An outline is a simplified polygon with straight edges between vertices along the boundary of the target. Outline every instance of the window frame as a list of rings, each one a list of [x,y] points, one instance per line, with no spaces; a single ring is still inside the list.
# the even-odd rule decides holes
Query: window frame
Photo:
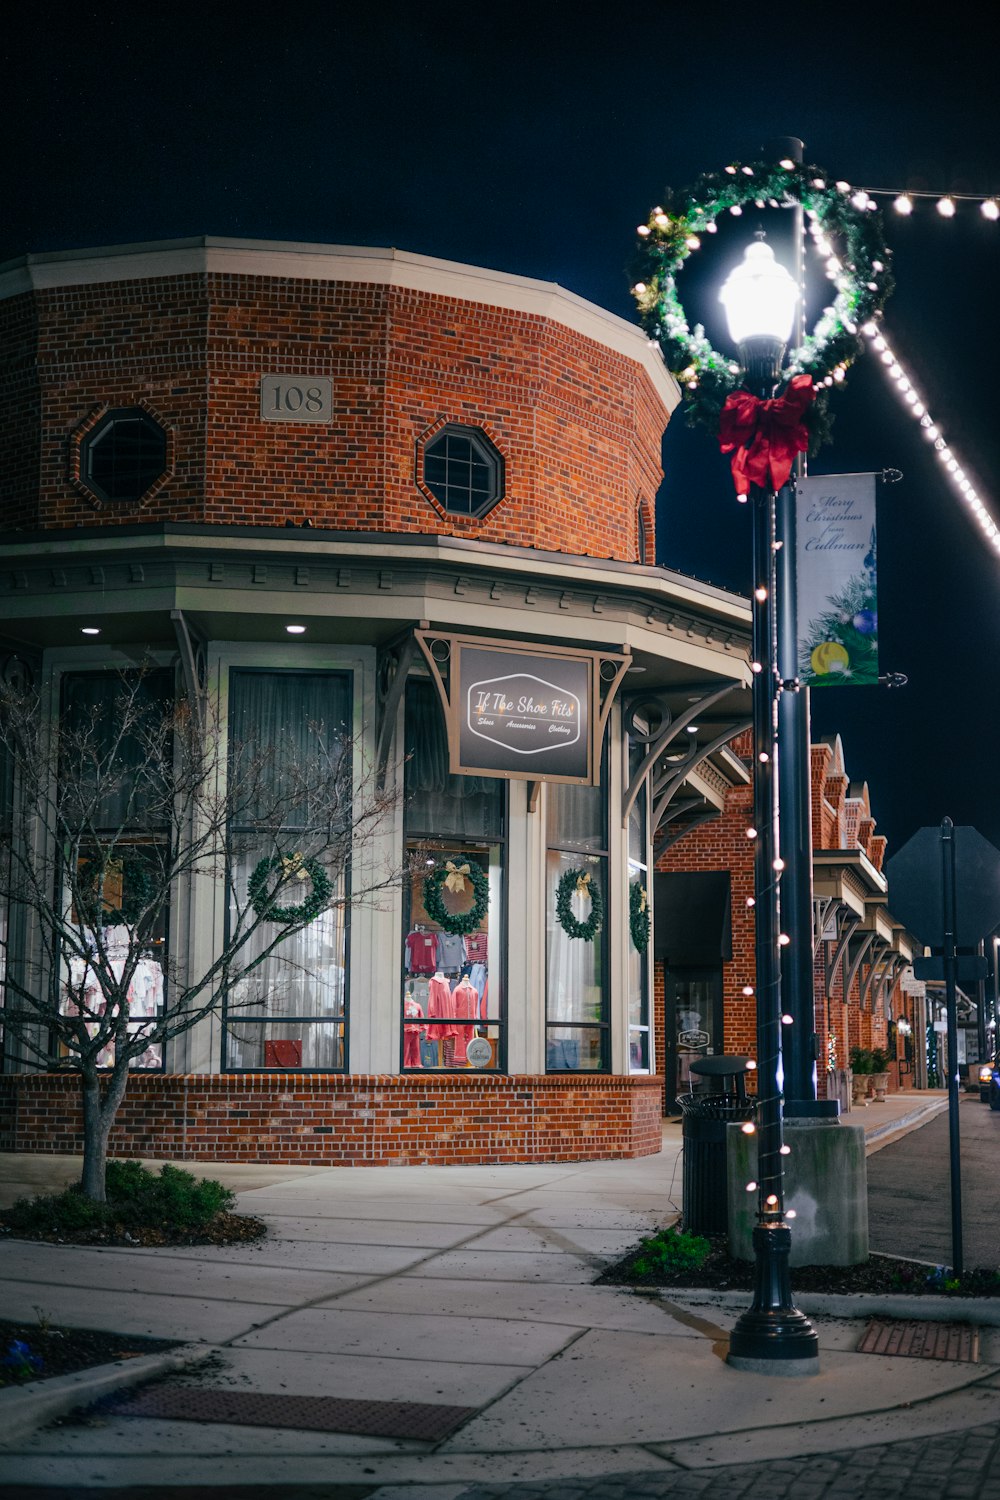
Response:
[[[81,484],[104,505],[132,506],[141,504],[168,475],[170,452],[169,433],[153,414],[140,405],[108,408],[79,439],[79,475]],[[162,459],[157,470],[139,491],[125,495],[113,495],[94,477],[93,468],[95,450],[102,440],[112,437],[114,427],[128,421],[135,421],[158,434],[162,448]]]
[[[350,1027],[350,993],[352,918],[351,889],[352,859],[349,855],[344,868],[345,894],[343,968],[344,979],[342,1016],[329,1018],[284,1014],[279,1017],[242,1017],[234,1024],[265,1027],[269,1021],[291,1024],[340,1028],[342,1062],[340,1067],[291,1067],[287,1064],[240,1066],[229,1062],[230,1039],[228,994],[224,997],[219,1010],[220,1039],[219,1072],[231,1075],[292,1073],[297,1075],[330,1073],[339,1076],[349,1073]],[[227,708],[226,768],[228,773],[231,751],[230,734],[233,679],[242,676],[260,676],[293,675],[344,679],[348,712],[352,723],[355,687],[355,671],[349,667],[317,667],[250,665],[234,662],[225,667]],[[231,919],[230,880],[230,826],[226,826],[226,892],[224,904],[223,944],[229,941]],[[257,824],[236,825],[232,831],[238,834],[255,833]]]
[[[473,522],[483,519],[506,498],[506,463],[503,455],[488,432],[479,424],[448,421],[425,435],[418,444],[417,483],[422,491],[444,515],[451,519]],[[433,482],[427,477],[427,461],[439,457],[432,451],[437,443],[446,442],[450,438],[461,438],[469,443],[472,452],[469,463],[480,462],[490,471],[490,485],[487,499],[473,509],[472,502],[473,489],[469,486],[470,510],[454,509],[438,491],[436,485],[448,491],[448,480]]]
[[[545,869],[545,1018],[545,1073],[551,1076],[606,1076],[612,1072],[612,1026],[610,915],[611,840],[609,784],[609,746],[606,738],[601,758],[600,779],[596,786],[585,789],[600,792],[602,848],[588,849],[549,839],[548,800],[555,787],[557,796],[565,784],[551,783],[546,786]],[[551,1021],[549,1014],[549,901],[555,899],[549,888],[548,866],[550,853],[571,854],[582,858],[598,860],[603,879],[604,919],[601,938],[600,982],[602,1019],[598,1022]],[[549,1032],[556,1030],[599,1031],[601,1043],[601,1063],[599,1068],[549,1068]]]

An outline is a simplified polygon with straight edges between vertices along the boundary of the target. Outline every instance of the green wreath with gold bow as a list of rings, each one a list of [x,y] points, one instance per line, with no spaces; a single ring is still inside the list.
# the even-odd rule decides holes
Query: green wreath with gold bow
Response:
[[[301,853],[296,852],[290,856],[277,855],[260,860],[251,875],[248,884],[248,897],[257,915],[263,920],[286,924],[309,925],[327,906],[333,891],[333,885],[326,871],[318,861],[304,858]],[[280,871],[282,879],[290,888],[293,881],[311,881],[311,892],[301,903],[290,906],[275,905],[269,893],[270,878],[275,871]]]
[[[841,384],[847,369],[862,348],[860,326],[879,314],[893,286],[880,212],[869,209],[869,196],[831,178],[820,167],[785,162],[730,163],[721,173],[704,174],[691,189],[667,194],[638,229],[638,249],[632,268],[632,289],[645,332],[660,346],[667,368],[677,377],[685,397],[688,420],[716,432],[725,399],[743,383],[743,373],[737,361],[713,348],[700,323],[691,329],[677,290],[676,278],[685,260],[701,246],[703,234],[716,232],[716,219],[725,212],[738,216],[746,209],[802,205],[836,294],[800,347],[789,351],[781,379],[808,373],[819,388]],[[811,432],[811,451],[828,438],[827,390],[820,389],[806,420]]]
[[[650,933],[650,921],[647,891],[640,881],[630,884],[629,897],[629,915],[631,939],[636,950],[641,953],[647,950]]]
[[[98,854],[82,866],[78,901],[89,925],[110,927],[124,925],[133,929],[142,916],[149,914],[156,902],[161,889],[149,856],[130,851],[118,856]],[[109,890],[117,887],[120,897],[118,904],[109,898]]]
[[[592,941],[601,930],[603,921],[603,899],[600,887],[592,873],[581,868],[565,870],[557,884],[556,913],[559,924],[569,937]],[[590,897],[591,904],[589,916],[584,922],[577,919],[572,908],[572,898],[575,893]]]
[[[448,860],[430,870],[423,881],[422,896],[424,908],[429,918],[445,931],[464,936],[481,929],[489,904],[489,881],[482,868],[474,861],[459,864]],[[449,912],[444,903],[443,893],[446,889],[458,894],[466,889],[466,882],[471,883],[474,899],[471,909],[459,913]]]

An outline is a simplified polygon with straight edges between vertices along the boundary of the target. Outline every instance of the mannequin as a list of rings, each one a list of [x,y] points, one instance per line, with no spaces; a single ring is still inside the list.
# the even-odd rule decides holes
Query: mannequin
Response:
[[[452,994],[454,1013],[456,1017],[475,1019],[479,1013],[480,995],[467,976],[462,978]],[[475,1025],[464,1025],[455,1027],[455,1036],[453,1060],[457,1064],[467,1064],[466,1048],[475,1033]]]

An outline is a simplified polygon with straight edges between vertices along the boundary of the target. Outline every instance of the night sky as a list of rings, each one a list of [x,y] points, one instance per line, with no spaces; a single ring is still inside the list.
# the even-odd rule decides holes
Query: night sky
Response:
[[[655,4],[398,4],[69,6],[55,0],[33,27],[24,8],[0,38],[5,94],[0,256],[202,234],[397,247],[555,282],[623,316],[634,317],[625,270],[637,225],[668,183],[678,189],[782,134],[802,137],[808,160],[858,186],[1000,193],[1000,116],[995,109],[995,53],[960,4],[921,29],[916,9],[903,24],[869,6],[803,7]],[[949,815],[1000,843],[994,734],[1000,722],[999,562],[871,357],[856,365],[835,403],[834,441],[811,465],[812,474],[900,468],[905,481],[883,491],[879,520],[881,667],[909,674],[905,690],[831,689],[813,692],[814,734],[842,733],[849,775],[868,782],[878,827],[896,849],[916,828]],[[970,203],[947,223],[926,203],[908,221],[886,212],[898,289],[886,308],[885,329],[984,501],[1000,519],[995,381],[1000,224],[987,224]],[[658,501],[658,562],[728,588],[749,590],[749,521],[710,434],[686,429],[678,412],[664,441],[665,481]],[[723,343],[714,296],[752,227],[747,216],[723,228],[680,284],[687,311]]]

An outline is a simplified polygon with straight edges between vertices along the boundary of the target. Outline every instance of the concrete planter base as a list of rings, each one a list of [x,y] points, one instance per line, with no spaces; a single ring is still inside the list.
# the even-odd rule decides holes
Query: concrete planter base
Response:
[[[784,1164],[785,1207],[794,1211],[790,1265],[851,1265],[867,1260],[869,1252],[865,1131],[862,1126],[821,1119],[785,1120],[784,1137],[791,1150]],[[753,1260],[751,1236],[756,1214],[757,1194],[746,1192],[746,1183],[757,1178],[757,1136],[744,1134],[737,1124],[727,1127],[727,1182],[729,1217],[729,1249],[734,1258]]]

